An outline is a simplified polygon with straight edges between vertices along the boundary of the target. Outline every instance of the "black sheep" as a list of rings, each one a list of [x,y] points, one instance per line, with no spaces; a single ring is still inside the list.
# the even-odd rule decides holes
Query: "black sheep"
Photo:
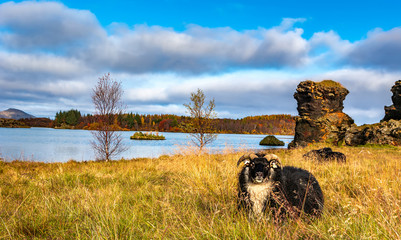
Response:
[[[251,216],[258,218],[262,218],[264,211],[271,211],[276,220],[281,220],[284,216],[298,217],[303,212],[312,217],[317,217],[321,215],[323,209],[324,201],[323,194],[318,182],[312,174],[303,169],[287,166],[282,168],[279,158],[273,154],[264,155],[258,154],[249,154],[241,157],[236,165],[244,161],[245,165],[239,175],[239,190],[238,194],[239,208],[244,208],[248,210]]]

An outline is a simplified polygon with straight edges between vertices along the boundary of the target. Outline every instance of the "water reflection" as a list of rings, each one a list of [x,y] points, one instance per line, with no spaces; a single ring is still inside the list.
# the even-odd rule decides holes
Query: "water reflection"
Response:
[[[91,160],[95,159],[94,153],[91,147],[92,134],[88,131],[82,130],[73,130],[42,128],[30,128],[26,129],[18,128],[14,129],[6,128],[0,128],[0,157],[8,161],[16,159],[30,161],[53,162],[65,162],[71,159],[78,161]],[[122,132],[123,143],[128,146],[128,150],[116,158],[124,157],[125,159],[144,157],[156,157],[166,154],[173,154],[185,148],[189,145],[190,141],[189,135],[184,133],[160,133],[167,138],[163,141],[146,141],[130,140],[129,137],[135,132]],[[273,147],[260,146],[259,143],[266,135],[223,134],[218,134],[218,139],[207,148],[214,152],[220,152],[226,149],[264,149]],[[285,149],[292,140],[293,136],[282,136],[278,135],[277,138],[285,142]]]

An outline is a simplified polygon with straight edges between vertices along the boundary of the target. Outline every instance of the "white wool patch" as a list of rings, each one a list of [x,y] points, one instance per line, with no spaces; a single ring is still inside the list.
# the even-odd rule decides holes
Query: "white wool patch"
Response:
[[[255,216],[260,216],[263,212],[264,205],[267,198],[273,188],[273,186],[272,182],[268,181],[263,183],[257,184],[251,184],[253,183],[248,184],[247,189],[247,190],[250,195],[250,199],[253,204],[252,209]]]

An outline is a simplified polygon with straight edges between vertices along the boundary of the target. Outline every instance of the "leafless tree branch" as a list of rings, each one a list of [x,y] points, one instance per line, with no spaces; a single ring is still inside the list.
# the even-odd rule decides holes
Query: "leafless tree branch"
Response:
[[[98,159],[108,161],[112,157],[122,153],[128,149],[123,145],[122,140],[121,133],[115,131],[113,124],[117,115],[123,113],[123,103],[121,99],[123,94],[123,91],[121,86],[121,82],[117,82],[110,77],[110,72],[101,77],[93,90],[92,101],[95,107],[95,118],[99,125],[99,129],[92,131],[94,139],[91,143],[93,148],[95,151]]]
[[[184,104],[188,112],[192,118],[192,123],[190,129],[192,139],[191,140],[194,145],[198,147],[200,152],[203,150],[204,146],[214,141],[217,137],[212,128],[212,119],[216,117],[216,114],[214,110],[215,106],[214,99],[210,101],[206,107],[205,104],[205,99],[206,97],[201,89],[198,89],[197,92],[192,92],[190,98],[191,102],[188,104]]]

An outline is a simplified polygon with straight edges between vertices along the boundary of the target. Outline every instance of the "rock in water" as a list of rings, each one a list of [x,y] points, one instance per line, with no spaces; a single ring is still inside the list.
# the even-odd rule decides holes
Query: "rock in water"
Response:
[[[331,80],[325,80],[320,82],[306,81],[301,82],[298,86],[294,96],[298,104],[297,108],[299,115],[296,119],[296,123],[294,140],[289,144],[289,148],[304,147],[311,143],[324,141],[336,144],[343,141],[345,136],[346,130],[354,124],[354,120],[346,114],[342,112],[343,108],[343,102],[349,91],[341,85],[341,84]]]
[[[285,144],[284,142],[278,139],[274,136],[272,135],[268,135],[270,136],[267,136],[263,139],[261,140],[259,144],[261,145],[270,146],[284,146]]]

